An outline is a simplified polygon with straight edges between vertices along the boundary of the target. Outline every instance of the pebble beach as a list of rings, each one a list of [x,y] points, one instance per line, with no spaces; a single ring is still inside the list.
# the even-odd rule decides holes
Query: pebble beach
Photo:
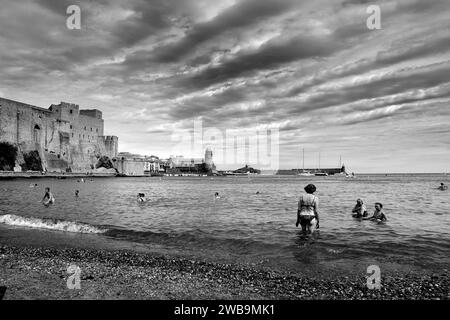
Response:
[[[449,299],[449,289],[450,283],[447,271],[424,273],[403,272],[383,273],[381,289],[367,289],[365,275],[345,274],[318,274],[314,276],[298,273],[282,272],[268,269],[264,270],[235,264],[222,264],[152,255],[123,250],[96,250],[77,248],[64,249],[58,248],[0,245],[0,286],[7,286],[4,300],[25,299],[226,299],[270,299],[279,300],[312,299],[316,300],[329,299],[387,300],[396,299],[406,300],[415,299],[434,300]],[[80,289],[69,289],[67,285],[69,274],[66,269],[72,264],[80,268]]]

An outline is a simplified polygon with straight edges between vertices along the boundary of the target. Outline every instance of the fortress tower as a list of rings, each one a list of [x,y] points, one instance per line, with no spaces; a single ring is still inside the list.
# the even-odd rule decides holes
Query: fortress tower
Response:
[[[118,151],[118,137],[116,136],[104,136],[103,139],[104,137],[105,152],[107,156],[111,159],[115,157],[117,157]]]
[[[214,169],[214,165],[212,160],[213,154],[212,150],[208,147],[205,152],[205,161],[206,167],[208,171],[212,171]]]

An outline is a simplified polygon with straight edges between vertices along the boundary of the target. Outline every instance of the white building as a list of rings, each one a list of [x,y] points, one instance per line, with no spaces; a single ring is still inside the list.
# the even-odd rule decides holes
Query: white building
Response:
[[[151,155],[153,156],[146,156],[144,160],[144,170],[145,174],[159,173],[165,170],[162,167],[162,162],[158,157]]]

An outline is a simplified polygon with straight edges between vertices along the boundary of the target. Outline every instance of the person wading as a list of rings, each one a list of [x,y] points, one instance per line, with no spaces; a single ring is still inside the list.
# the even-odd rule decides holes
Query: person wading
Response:
[[[298,204],[297,218],[296,227],[300,224],[301,225],[303,234],[307,234],[312,232],[311,228],[315,222],[317,230],[319,227],[318,201],[318,197],[313,194],[316,190],[316,186],[312,184],[308,184],[304,189],[307,194],[303,193],[300,197]]]

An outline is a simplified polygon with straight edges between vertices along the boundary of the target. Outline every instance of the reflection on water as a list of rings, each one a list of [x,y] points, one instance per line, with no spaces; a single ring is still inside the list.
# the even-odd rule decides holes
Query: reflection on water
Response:
[[[298,263],[315,264],[342,259],[382,259],[426,266],[448,264],[450,221],[449,191],[435,190],[441,181],[448,183],[448,177],[436,175],[401,175],[393,176],[372,175],[349,179],[338,177],[289,177],[277,176],[206,178],[177,177],[153,178],[97,178],[81,183],[76,180],[38,179],[0,181],[0,213],[32,218],[53,218],[45,221],[60,221],[80,222],[84,229],[86,224],[109,230],[97,236],[129,242],[131,250],[136,244],[149,247],[161,247],[189,254],[236,261],[263,261],[278,265],[294,266]],[[314,236],[306,238],[300,235],[300,228],[295,228],[296,212],[298,197],[304,186],[311,182],[316,185],[321,220],[320,229]],[[372,214],[374,201],[383,202],[388,221],[385,225],[352,219],[351,212],[357,198],[362,198]],[[48,208],[40,204],[46,186],[50,187],[56,199],[56,203]],[[144,193],[149,202],[138,203],[135,196],[140,192]],[[214,192],[219,192],[221,199],[215,199]],[[75,190],[80,190],[79,197],[75,197]],[[67,230],[77,230],[72,225]],[[35,182],[39,186],[30,188]]]

